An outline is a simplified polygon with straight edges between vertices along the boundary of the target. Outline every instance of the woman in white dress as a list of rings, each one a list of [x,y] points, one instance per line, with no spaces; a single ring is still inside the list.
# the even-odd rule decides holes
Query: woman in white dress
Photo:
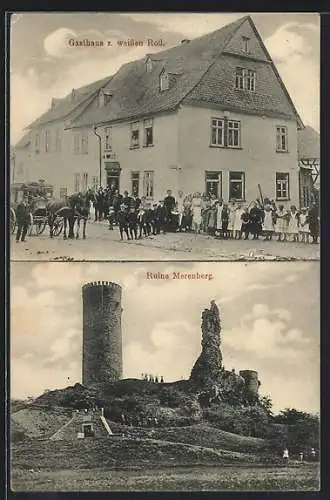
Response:
[[[194,193],[192,200],[192,208],[193,220],[192,225],[193,223],[193,229],[195,233],[196,234],[201,232],[202,216],[202,203],[201,194],[199,193]]]
[[[216,235],[219,236],[223,236],[222,225],[222,219],[223,203],[221,199],[220,199],[216,206],[217,210],[216,215]]]
[[[299,233],[301,238],[301,242],[305,243],[309,243],[309,237],[310,233],[309,226],[307,208],[302,208],[301,211],[299,218]]]
[[[299,240],[299,214],[297,210],[295,205],[291,205],[288,215],[288,231],[287,229],[288,234],[292,235],[292,241],[294,242],[298,242]]]
[[[264,212],[263,229],[265,236],[265,241],[267,240],[271,240],[274,231],[273,214],[272,210],[271,209],[271,205],[267,204],[264,208]]]
[[[236,204],[234,200],[229,206],[229,213],[228,230],[227,228],[229,238],[233,238],[234,225],[235,221],[235,216]]]
[[[234,239],[240,239],[242,234],[241,232],[243,220],[242,222],[242,215],[244,211],[244,210],[240,204],[238,204],[234,213],[235,215],[233,227],[234,235]]]
[[[287,222],[288,215],[287,211],[282,204],[281,204],[276,212],[276,219],[275,232],[277,233],[278,237],[277,236],[277,241],[286,241],[288,221]]]

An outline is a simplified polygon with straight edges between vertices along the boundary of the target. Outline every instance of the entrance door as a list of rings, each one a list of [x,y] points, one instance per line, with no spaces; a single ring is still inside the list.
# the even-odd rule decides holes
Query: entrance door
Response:
[[[106,177],[107,185],[109,188],[113,186],[113,187],[119,191],[120,191],[120,173],[121,171],[119,163],[115,162],[108,162],[105,166],[106,172]]]
[[[92,437],[94,436],[93,425],[91,424],[84,424],[82,425],[84,437]]]
[[[217,199],[222,197],[222,173],[218,171],[207,171],[205,174],[205,189],[206,195],[210,196],[211,195],[215,195]]]

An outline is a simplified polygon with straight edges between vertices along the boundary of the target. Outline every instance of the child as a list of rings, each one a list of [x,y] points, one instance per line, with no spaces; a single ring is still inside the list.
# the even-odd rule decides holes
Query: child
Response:
[[[267,204],[264,209],[263,232],[264,230],[265,237],[265,241],[271,241],[274,230],[273,217],[273,213],[270,204]]]
[[[292,241],[294,242],[298,242],[299,240],[299,214],[297,210],[295,205],[292,205],[288,214],[288,233],[292,235]]]
[[[280,205],[278,210],[276,212],[276,219],[275,232],[276,232],[278,236],[277,241],[286,241],[287,233],[287,212],[284,207],[283,205]]]
[[[307,208],[303,208],[302,207],[301,212],[299,219],[299,232],[301,240],[301,242],[305,243],[309,243],[309,233],[310,235]]]
[[[248,210],[249,209],[245,208],[241,216],[242,224],[241,230],[244,235],[244,239],[247,240],[249,237],[249,230],[250,220]]]
[[[201,230],[202,216],[202,202],[200,193],[195,193],[193,197],[192,203],[193,221],[193,229],[195,233],[196,234],[200,234]]]
[[[233,227],[234,235],[234,239],[241,239],[242,219],[242,215],[244,211],[241,206],[242,205],[238,204],[236,209],[234,213],[235,213],[234,225]]]

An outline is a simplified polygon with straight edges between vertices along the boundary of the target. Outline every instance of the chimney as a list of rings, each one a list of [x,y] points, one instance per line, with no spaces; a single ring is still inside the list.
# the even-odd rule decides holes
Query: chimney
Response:
[[[76,97],[76,92],[74,88],[73,87],[71,94],[71,101],[74,102]]]
[[[51,103],[51,109],[54,109],[56,105],[56,99],[54,98],[52,98]]]
[[[181,44],[186,44],[190,43],[190,40],[188,39],[183,39],[181,42]]]

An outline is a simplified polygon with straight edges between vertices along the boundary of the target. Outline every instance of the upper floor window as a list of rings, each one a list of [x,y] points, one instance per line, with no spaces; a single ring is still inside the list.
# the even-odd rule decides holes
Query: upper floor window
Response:
[[[135,171],[136,172],[131,172],[131,194],[137,196],[139,195],[139,189],[140,177],[140,173]]]
[[[35,138],[35,154],[39,154],[40,152],[40,134],[38,133],[36,133]]]
[[[84,154],[88,154],[88,134],[89,133],[85,132],[81,134],[81,153]]]
[[[62,133],[61,129],[57,129],[56,132],[55,148],[57,152],[61,151],[62,141]]]
[[[276,151],[279,152],[288,152],[288,134],[287,127],[285,126],[277,126],[276,129]]]
[[[255,91],[256,83],[256,75],[255,71],[249,70],[242,68],[236,68],[235,81],[235,88],[241,90]]]
[[[111,149],[112,145],[112,131],[111,127],[105,127],[105,149]]]
[[[45,151],[46,153],[50,151],[50,131],[51,130],[47,129],[45,131]]]
[[[83,191],[87,191],[88,185],[88,173],[86,172],[85,171],[82,175],[82,189]]]
[[[152,118],[150,119],[145,119],[144,122],[144,144],[142,144],[146,147],[154,145],[153,144],[153,120]]]
[[[95,192],[97,190],[98,184],[98,177],[96,176],[92,176],[92,188]]]
[[[139,131],[139,122],[135,122],[131,124],[131,148],[138,148],[140,144]]]
[[[227,118],[213,118],[211,121],[211,146],[218,146],[230,148],[241,148],[241,122],[236,120],[232,120]]]
[[[168,73],[164,71],[160,76],[160,90],[161,92],[169,89],[169,75]]]
[[[80,191],[80,173],[75,173],[73,177],[74,177],[74,192],[76,192],[76,193]]]
[[[73,150],[74,154],[79,154],[80,152],[80,133],[78,132],[76,132],[73,137]]]
[[[248,53],[249,51],[249,44],[250,38],[248,37],[243,36],[242,39],[242,48],[244,52]]]

